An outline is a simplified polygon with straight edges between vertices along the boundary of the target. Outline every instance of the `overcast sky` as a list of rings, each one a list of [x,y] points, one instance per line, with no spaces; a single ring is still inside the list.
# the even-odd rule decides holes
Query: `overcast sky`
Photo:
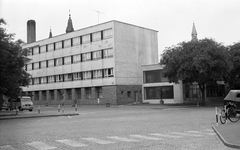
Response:
[[[193,23],[194,21],[198,35],[198,39],[206,38],[211,38],[226,45],[230,45],[236,42],[240,42],[240,0],[0,0],[0,18],[4,18],[8,24],[6,27],[8,33],[15,33],[16,35],[15,39],[21,39],[27,42],[26,33],[27,20],[32,19],[36,21],[37,32],[36,35],[37,40],[48,38],[50,27],[51,25],[53,36],[65,33],[70,10],[74,28],[75,30],[98,24],[98,18],[100,23],[106,22],[112,20],[116,20],[156,30],[158,31],[158,49],[160,55],[165,48],[179,43],[179,42],[191,40],[191,34]],[[97,11],[99,11],[99,19]]]

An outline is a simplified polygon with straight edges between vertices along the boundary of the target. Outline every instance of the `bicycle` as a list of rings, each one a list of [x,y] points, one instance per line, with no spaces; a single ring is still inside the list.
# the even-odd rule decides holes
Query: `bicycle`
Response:
[[[232,123],[236,122],[240,120],[240,115],[239,110],[236,109],[236,105],[235,104],[230,102],[231,103],[229,103],[226,105],[224,107],[221,111],[220,114],[220,122],[223,124],[225,124],[228,118],[231,122],[234,122]]]

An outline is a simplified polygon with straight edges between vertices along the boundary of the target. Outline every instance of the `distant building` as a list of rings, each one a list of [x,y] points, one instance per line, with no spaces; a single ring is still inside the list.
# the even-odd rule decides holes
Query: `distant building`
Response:
[[[23,88],[24,93],[33,95],[34,104],[72,104],[76,102],[79,104],[97,104],[100,98],[100,104],[110,103],[116,105],[125,104],[142,101],[142,87],[143,73],[141,67],[143,65],[158,64],[158,44],[157,31],[117,21],[111,21],[74,31],[71,16],[69,16],[68,24],[66,30],[66,34],[56,36],[52,36],[51,29],[49,34],[49,38],[42,40],[26,44],[21,48],[31,50],[28,57],[32,60],[26,64],[26,71],[31,74],[32,78],[29,86]]]

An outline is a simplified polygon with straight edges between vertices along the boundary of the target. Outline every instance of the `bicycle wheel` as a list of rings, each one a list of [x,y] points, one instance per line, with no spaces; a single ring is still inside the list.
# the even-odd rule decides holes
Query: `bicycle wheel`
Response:
[[[240,120],[240,114],[237,113],[234,109],[230,109],[229,112],[229,120],[232,122],[238,122],[236,121]]]
[[[220,114],[220,122],[223,124],[225,124],[227,119],[226,115],[224,110],[222,110]]]

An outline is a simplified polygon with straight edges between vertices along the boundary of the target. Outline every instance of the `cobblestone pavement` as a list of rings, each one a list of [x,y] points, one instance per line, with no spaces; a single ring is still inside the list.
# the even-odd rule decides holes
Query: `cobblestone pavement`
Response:
[[[215,120],[214,108],[170,108],[162,109],[157,107],[155,108],[147,108],[132,106],[134,107],[103,108],[105,107],[97,108],[81,109],[78,116],[68,117],[38,118],[9,120],[2,120],[0,124],[0,150],[46,150],[50,149],[67,150],[75,150],[79,149],[90,150],[146,150],[148,149],[155,150],[165,149],[170,150],[209,150],[225,150],[232,149],[223,145],[211,128],[211,127]]]

